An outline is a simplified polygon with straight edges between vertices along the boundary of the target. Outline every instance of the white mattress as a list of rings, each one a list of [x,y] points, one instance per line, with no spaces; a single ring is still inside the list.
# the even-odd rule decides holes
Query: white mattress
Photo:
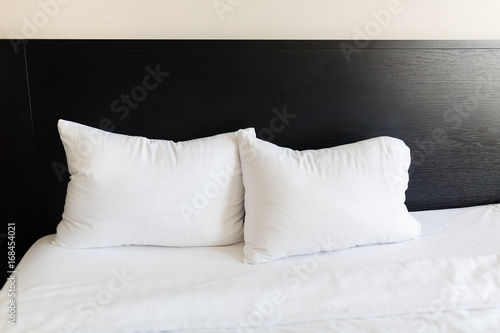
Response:
[[[5,316],[0,321],[0,332],[222,332],[413,332],[500,332],[500,204],[476,207],[413,213],[423,226],[421,238],[406,242],[386,245],[368,246],[313,255],[293,257],[259,265],[243,265],[242,243],[221,247],[177,248],[136,246],[94,249],[67,249],[51,245],[54,235],[41,238],[23,258],[17,268],[16,325],[9,325]],[[10,299],[5,286],[0,293],[0,307],[5,310]]]

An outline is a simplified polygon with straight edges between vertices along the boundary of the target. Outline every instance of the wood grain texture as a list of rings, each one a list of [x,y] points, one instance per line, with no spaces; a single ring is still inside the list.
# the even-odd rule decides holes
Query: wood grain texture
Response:
[[[15,263],[17,264],[28,249],[44,232],[40,220],[42,215],[35,154],[32,123],[26,73],[26,64],[24,60],[24,46],[20,43],[17,52],[9,41],[0,40],[0,98],[1,102],[0,123],[0,150],[1,154],[0,173],[0,197],[2,217],[0,235],[0,246],[3,257],[0,274],[0,284],[4,283],[7,277],[7,272],[12,270],[8,265],[7,256],[8,252],[7,245],[10,240],[6,239],[9,223],[15,223],[15,237],[14,241]]]
[[[334,146],[386,134],[403,139],[412,150],[411,180],[407,194],[407,205],[412,210],[458,207],[500,202],[500,43],[494,41],[476,42],[422,41],[377,41],[347,57],[340,41],[58,41],[35,40],[26,45],[37,162],[43,210],[42,220],[45,233],[54,232],[62,212],[68,175],[64,170],[65,158],[56,127],[57,119],[62,118],[125,134],[176,140],[185,140],[253,126],[261,138],[295,149],[313,149]],[[141,95],[145,77],[157,69],[168,73],[154,88]],[[127,104],[121,97],[135,92],[139,100]]]

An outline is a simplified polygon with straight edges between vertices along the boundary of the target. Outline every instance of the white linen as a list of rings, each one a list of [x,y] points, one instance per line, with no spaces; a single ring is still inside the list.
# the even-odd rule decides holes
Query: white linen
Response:
[[[17,326],[9,326],[5,320],[0,322],[0,332],[130,332],[281,332],[326,331],[360,332],[498,332],[500,323],[500,204],[472,208],[413,213],[423,228],[420,238],[402,243],[360,247],[339,251],[293,257],[262,265],[243,265],[243,243],[222,247],[174,248],[139,246],[93,249],[67,249],[50,245],[54,235],[44,237],[35,244],[17,268],[18,311]],[[0,294],[0,307],[5,309],[9,298],[5,287]]]
[[[67,157],[70,176],[62,219],[57,228],[56,244],[64,247],[83,248],[130,245],[193,246],[214,246],[232,244],[243,241],[244,191],[240,164],[237,131],[188,141],[177,142],[116,134],[64,120],[59,120],[58,127]]]
[[[298,151],[277,146],[257,138],[254,131],[240,130],[238,135],[245,196],[244,202],[245,208],[244,246],[245,262],[253,264],[264,263],[286,257],[348,248],[361,245],[406,241],[419,235],[422,227],[408,212],[405,202],[405,193],[409,182],[410,150],[402,140],[390,137],[379,137],[326,149]]]

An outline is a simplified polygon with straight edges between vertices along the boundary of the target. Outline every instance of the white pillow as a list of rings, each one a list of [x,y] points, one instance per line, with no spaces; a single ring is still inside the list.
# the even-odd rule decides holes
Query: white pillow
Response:
[[[59,120],[58,128],[66,153],[70,176],[62,219],[57,228],[55,244],[65,247],[82,248],[127,245],[194,246],[212,246],[232,244],[243,240],[242,220],[244,215],[243,200],[244,193],[236,132],[183,142],[176,142],[165,140],[154,140],[111,133],[64,120]]]
[[[401,140],[388,137],[380,137],[342,146],[318,150],[297,151],[280,147],[255,137],[255,132],[239,131],[240,153],[245,191],[245,239],[244,254],[246,263],[262,263],[290,256],[316,253],[322,251],[338,250],[361,245],[397,242],[414,238],[420,234],[421,226],[408,212],[404,202],[409,177],[407,172],[410,164],[410,150]]]

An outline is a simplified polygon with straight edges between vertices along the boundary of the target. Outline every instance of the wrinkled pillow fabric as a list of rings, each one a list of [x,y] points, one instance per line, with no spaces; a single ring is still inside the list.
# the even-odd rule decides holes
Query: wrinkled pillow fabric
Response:
[[[70,176],[62,219],[57,228],[55,244],[65,247],[84,248],[126,245],[193,246],[214,246],[232,244],[243,240],[243,227],[242,222],[244,213],[243,200],[244,193],[236,132],[182,142],[159,140],[115,134],[61,119],[57,124],[66,154]]]
[[[397,242],[412,239],[420,234],[421,226],[408,212],[404,202],[408,181],[408,170],[410,163],[410,150],[401,140],[389,137],[379,137],[351,144],[325,149],[300,151],[279,147],[271,143],[256,138],[255,131],[239,131],[239,140],[245,195],[245,241],[244,252],[245,262],[251,264],[262,263],[290,256],[344,249],[360,245]]]

